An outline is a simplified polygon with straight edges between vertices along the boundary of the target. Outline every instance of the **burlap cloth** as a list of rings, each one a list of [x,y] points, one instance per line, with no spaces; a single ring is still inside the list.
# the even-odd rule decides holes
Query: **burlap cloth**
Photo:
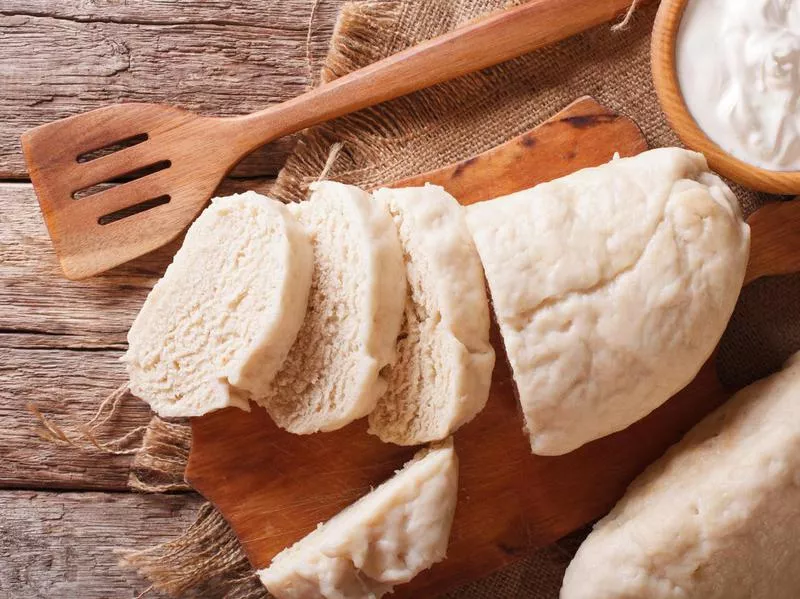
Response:
[[[656,6],[640,7],[625,30],[613,31],[606,25],[557,45],[488,70],[332,122],[304,133],[275,184],[273,195],[287,201],[303,200],[307,188],[328,163],[327,178],[370,187],[460,160],[481,152],[533,127],[581,95],[590,94],[609,107],[636,120],[652,147],[679,143],[661,114],[650,78],[649,35]],[[503,0],[372,0],[344,6],[320,77],[324,82],[507,5]],[[184,596],[243,598],[266,597],[231,530],[211,506],[204,506],[195,524],[180,539],[148,550],[127,554],[122,561],[150,579],[157,590]],[[728,383],[742,385],[777,368],[792,350],[800,349],[800,276],[758,281],[744,293],[722,345],[720,371]],[[581,533],[527,557],[514,566],[448,595],[459,599],[534,598],[549,599],[557,597],[561,576],[581,537]],[[191,436],[186,427],[153,419],[131,474],[131,487],[141,490],[161,491],[185,488],[182,477]],[[765,200],[763,196],[737,189],[747,214]],[[341,151],[328,161],[332,145],[342,143]]]

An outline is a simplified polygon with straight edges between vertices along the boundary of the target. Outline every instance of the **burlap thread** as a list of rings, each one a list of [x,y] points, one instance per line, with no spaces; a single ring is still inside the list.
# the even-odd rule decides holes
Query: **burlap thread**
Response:
[[[242,550],[238,540],[220,514],[209,504],[205,504],[200,510],[195,521],[181,537],[148,549],[137,551],[121,551],[121,565],[135,569],[143,576],[152,581],[152,588],[176,596],[229,599],[256,599],[268,596]]]
[[[135,428],[119,437],[108,440],[101,440],[102,430],[117,413],[124,399],[130,396],[127,384],[123,384],[112,392],[101,402],[92,418],[87,422],[79,426],[65,427],[60,425],[42,413],[35,404],[30,404],[26,407],[34,416],[40,425],[38,433],[41,438],[54,444],[66,446],[81,450],[96,450],[112,455],[137,455],[141,448],[140,442],[147,428],[143,426]]]
[[[158,493],[191,490],[190,486],[185,482],[184,475],[191,447],[191,429],[189,425],[165,421],[158,417],[153,417],[147,427],[140,448],[133,460],[128,480],[129,487],[139,492]]]

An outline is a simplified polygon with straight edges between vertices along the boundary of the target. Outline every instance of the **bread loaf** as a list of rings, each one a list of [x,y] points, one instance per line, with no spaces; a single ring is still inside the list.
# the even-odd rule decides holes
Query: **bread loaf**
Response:
[[[463,207],[441,187],[428,185],[420,188],[382,189],[374,194],[375,199],[386,204],[391,212],[403,247],[408,288],[404,319],[397,348],[399,358],[388,374],[388,388],[369,417],[370,431],[384,441],[405,445],[420,444],[445,438],[481,411],[487,401],[495,354],[489,342],[489,310],[482,267],[465,221]]]
[[[196,416],[228,406],[249,409],[248,397],[258,398],[265,394],[291,347],[305,315],[312,270],[311,244],[305,232],[283,204],[252,192],[215,199],[189,229],[184,242],[164,276],[152,289],[128,334],[129,349],[124,356],[132,393],[146,401],[160,415],[166,417]]]
[[[743,221],[736,198],[720,179],[709,172],[702,154],[667,147],[620,160],[501,198],[469,206],[467,220],[483,264],[497,318],[510,362],[534,453],[545,455],[562,454],[624,428],[648,414],[691,381],[720,339],[736,302],[742,284],[749,253],[749,228]]]
[[[313,185],[310,200],[289,207],[310,235],[313,248],[314,268],[306,318],[282,370],[277,375],[272,389],[263,403],[276,423],[290,432],[304,434],[338,429],[372,411],[379,396],[385,391],[387,383],[381,371],[394,361],[396,340],[400,329],[406,288],[402,251],[391,217],[385,204],[356,187],[333,182],[323,182]]]
[[[451,440],[429,449],[422,450],[394,476],[291,547],[276,556],[269,567],[257,573],[275,599],[377,599],[390,592],[395,585],[409,581],[420,572],[444,558],[456,505],[458,481],[458,464]]]
[[[687,434],[685,438],[638,478],[613,510],[595,526],[567,570],[560,599],[796,599],[800,593],[800,397],[800,353],[781,372],[744,389]]]

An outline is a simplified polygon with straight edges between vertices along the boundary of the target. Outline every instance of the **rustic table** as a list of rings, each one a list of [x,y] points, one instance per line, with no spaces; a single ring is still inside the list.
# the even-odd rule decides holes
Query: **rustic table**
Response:
[[[177,535],[191,522],[202,500],[196,494],[148,495],[130,493],[126,485],[130,458],[58,447],[37,437],[35,419],[25,406],[32,402],[62,426],[86,422],[106,395],[126,380],[119,358],[125,348],[125,334],[147,292],[169,262],[174,246],[86,282],[69,282],[61,276],[27,176],[18,140],[24,129],[121,100],[167,102],[207,114],[230,115],[248,112],[302,93],[318,70],[341,0],[1,0],[0,5],[0,598],[132,598],[149,586],[134,574],[117,567],[113,548],[144,548]],[[289,139],[264,148],[244,162],[224,185],[224,189],[266,189],[292,146]],[[147,423],[151,415],[144,403],[128,402],[111,424],[110,435]]]

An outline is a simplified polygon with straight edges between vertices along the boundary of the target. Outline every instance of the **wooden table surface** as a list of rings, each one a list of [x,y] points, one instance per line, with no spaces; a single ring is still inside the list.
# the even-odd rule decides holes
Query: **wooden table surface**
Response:
[[[116,566],[115,547],[140,549],[177,536],[193,520],[202,500],[196,494],[148,495],[130,493],[126,485],[130,459],[55,447],[36,436],[36,421],[25,406],[32,402],[62,425],[87,422],[103,397],[126,380],[119,358],[125,348],[125,334],[144,297],[170,260],[173,247],[86,282],[72,283],[61,277],[21,156],[18,139],[25,129],[120,100],[168,102],[207,114],[232,115],[248,112],[302,93],[319,68],[341,0],[0,0],[0,599],[56,599],[133,598],[146,589],[149,583]],[[292,146],[289,139],[264,148],[237,168],[222,190],[267,189]],[[778,296],[756,282],[750,307],[732,322],[732,338],[753,340],[743,321],[769,320],[774,313],[794,313],[800,277]],[[148,422],[150,414],[145,404],[130,401],[106,430],[110,437]],[[777,366],[797,345],[781,347],[782,339],[797,338],[800,322],[786,323],[792,334],[757,336],[762,354],[776,353],[771,361]]]
[[[119,358],[125,348],[125,334],[145,295],[169,261],[173,247],[86,282],[68,282],[60,274],[19,150],[19,135],[30,127],[121,100],[167,102],[208,114],[231,115],[248,112],[300,94],[318,70],[341,0],[298,0],[0,0],[0,598],[133,598],[149,585],[134,574],[117,568],[113,548],[144,548],[177,535],[191,522],[202,500],[194,494],[148,495],[129,493],[126,484],[130,459],[57,447],[37,437],[35,419],[25,408],[31,401],[62,425],[88,421],[102,398],[126,380]],[[290,139],[264,148],[239,166],[223,189],[267,188],[291,147]],[[110,436],[147,422],[151,414],[144,403],[129,402],[107,430]]]

